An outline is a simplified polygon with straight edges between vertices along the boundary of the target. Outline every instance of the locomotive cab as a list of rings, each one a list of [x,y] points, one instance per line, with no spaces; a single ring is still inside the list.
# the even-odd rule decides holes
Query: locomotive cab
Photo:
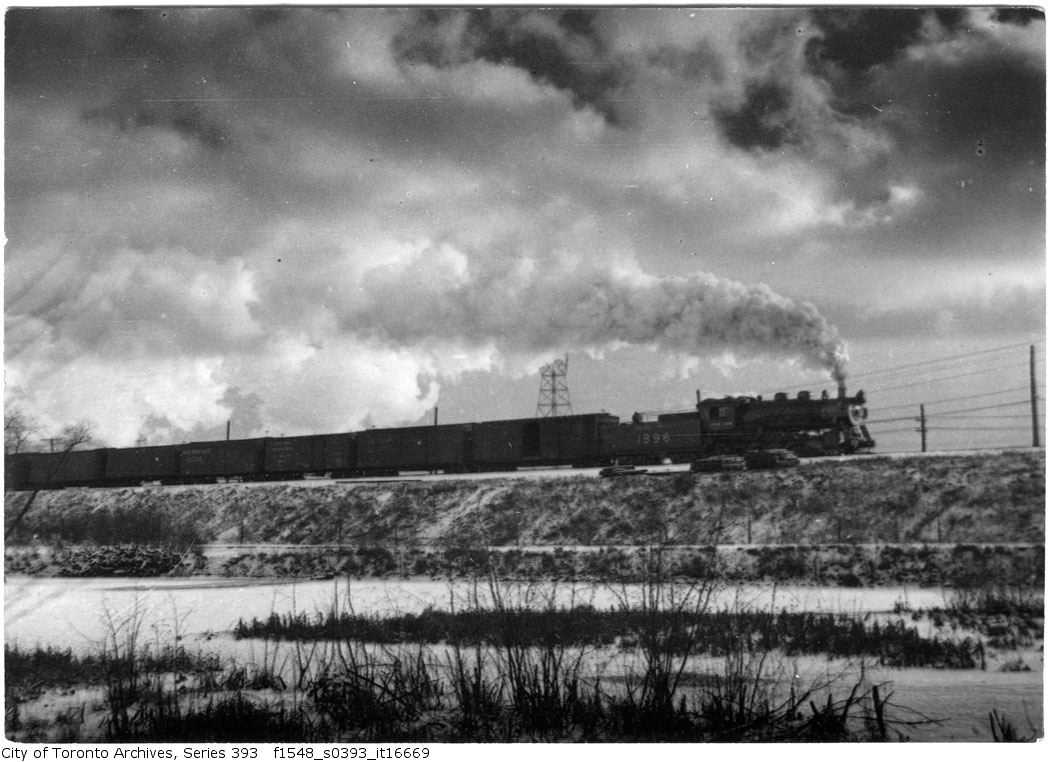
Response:
[[[737,409],[739,400],[727,397],[721,400],[705,400],[698,405],[699,415],[705,429],[712,432],[723,432],[735,430],[737,425]]]

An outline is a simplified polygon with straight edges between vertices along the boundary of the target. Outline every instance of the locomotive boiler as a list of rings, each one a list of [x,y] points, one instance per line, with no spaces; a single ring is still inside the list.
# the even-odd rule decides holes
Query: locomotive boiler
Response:
[[[872,449],[875,444],[866,427],[867,411],[864,391],[859,391],[852,397],[848,397],[844,385],[839,384],[837,397],[830,397],[825,390],[817,399],[809,391],[801,391],[793,398],[783,392],[774,393],[772,400],[761,396],[700,399],[699,392],[697,406],[705,454],[740,454],[749,449],[781,448],[791,450],[799,455],[848,454]]]

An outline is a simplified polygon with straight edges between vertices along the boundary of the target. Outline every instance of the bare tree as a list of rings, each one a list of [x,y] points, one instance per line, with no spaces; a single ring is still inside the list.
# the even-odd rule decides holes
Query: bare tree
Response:
[[[70,424],[63,427],[60,437],[56,438],[56,442],[61,442],[61,448],[60,452],[64,454],[69,452],[80,446],[90,444],[94,442],[93,425],[90,421],[82,420],[74,424]]]
[[[36,434],[39,429],[39,425],[36,418],[17,408],[9,408],[4,415],[4,432],[5,436],[4,443],[5,454],[15,454],[25,449],[32,436]]]
[[[80,446],[94,442],[93,425],[90,421],[82,420],[74,424],[69,424],[64,427],[60,436],[52,439],[52,442],[60,442],[62,448],[58,457],[53,460],[48,476],[48,482],[52,481],[64,464],[70,452]],[[33,490],[22,508],[5,530],[6,534],[9,538],[28,512],[40,490]]]

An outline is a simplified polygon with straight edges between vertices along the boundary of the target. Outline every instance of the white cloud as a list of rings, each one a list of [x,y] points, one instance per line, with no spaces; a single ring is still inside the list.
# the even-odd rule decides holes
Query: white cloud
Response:
[[[164,416],[178,427],[188,429],[196,425],[216,426],[227,418],[227,411],[217,403],[227,387],[218,379],[222,358],[201,357],[188,361],[184,359],[128,358],[121,360],[88,356],[82,356],[56,365],[43,357],[22,359],[14,370],[8,365],[6,397],[40,421],[42,436],[56,435],[64,425],[81,420],[91,421],[97,440],[111,446],[128,446],[135,443],[145,420],[151,416]]]

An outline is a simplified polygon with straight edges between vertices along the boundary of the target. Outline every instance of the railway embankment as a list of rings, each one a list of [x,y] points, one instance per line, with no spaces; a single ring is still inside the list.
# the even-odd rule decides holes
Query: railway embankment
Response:
[[[612,567],[629,572],[632,562],[623,547],[645,545],[680,546],[674,564],[687,576],[715,568],[741,579],[799,580],[835,584],[881,584],[892,580],[945,585],[962,575],[1009,569],[1041,579],[1045,520],[1045,452],[1017,451],[998,454],[896,459],[872,457],[773,471],[621,478],[496,479],[345,484],[240,484],[41,492],[6,540],[5,567],[9,573],[98,576],[108,574],[220,574],[233,576],[440,575],[475,573],[480,558],[518,576],[608,575]],[[206,546],[269,544],[282,548],[209,556]],[[28,493],[9,492],[5,497],[6,524],[10,525],[30,497]]]

